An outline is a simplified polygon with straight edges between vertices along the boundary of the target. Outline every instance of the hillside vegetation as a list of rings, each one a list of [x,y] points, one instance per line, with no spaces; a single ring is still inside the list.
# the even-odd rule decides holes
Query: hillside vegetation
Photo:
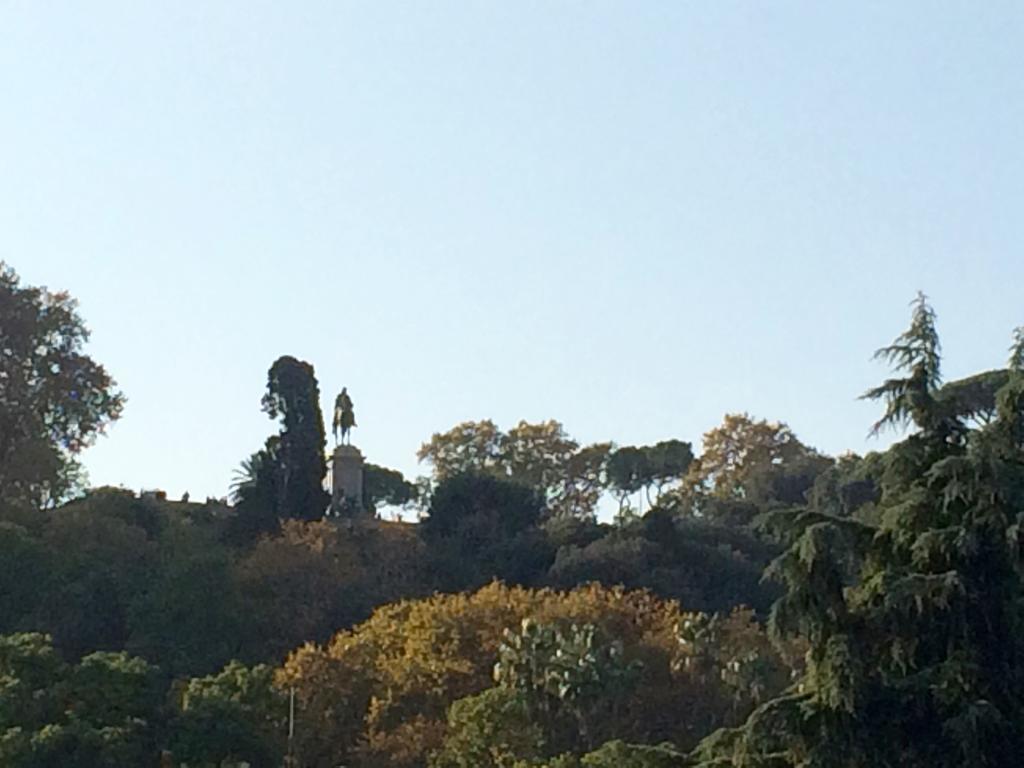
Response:
[[[240,465],[230,501],[170,501],[163,494],[88,487],[77,456],[122,413],[124,399],[109,374],[86,354],[87,332],[71,297],[26,286],[5,266],[0,274],[0,762],[13,768],[237,765],[372,768],[548,768],[1012,766],[1024,752],[1024,661],[1021,566],[1024,512],[1024,333],[1016,332],[1008,366],[943,383],[935,314],[923,296],[914,301],[909,328],[879,352],[893,374],[865,396],[880,403],[878,430],[900,429],[902,439],[884,452],[830,457],[803,443],[786,425],[734,412],[703,436],[701,452],[681,436],[645,446],[577,443],[556,420],[500,428],[491,421],[468,422],[431,437],[419,449],[426,476],[410,480],[385,466],[367,465],[364,493],[370,515],[327,516],[325,431],[313,365],[285,356],[271,363],[263,405],[276,430]],[[613,523],[598,522],[601,505],[618,508]],[[384,521],[398,507],[419,523]]]

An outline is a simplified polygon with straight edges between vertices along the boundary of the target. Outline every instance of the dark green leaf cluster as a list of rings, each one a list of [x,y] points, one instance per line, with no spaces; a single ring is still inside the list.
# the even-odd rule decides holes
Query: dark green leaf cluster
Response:
[[[12,768],[119,768],[126,765],[142,765],[155,763],[161,699],[156,670],[142,660],[123,653],[92,653],[75,666],[66,665],[53,648],[48,637],[40,634],[0,635],[0,764]]]
[[[187,764],[193,768],[217,768],[228,761],[263,766],[279,765],[285,746],[287,708],[285,699],[273,686],[273,670],[264,666],[249,668],[234,661],[218,674],[172,684],[176,691],[172,696],[158,668],[125,653],[96,652],[73,664],[66,663],[52,646],[49,636],[33,633],[0,636],[0,763],[7,768],[121,768],[157,764],[161,753],[172,757],[175,765]]]
[[[219,673],[202,678],[193,678],[181,687],[178,710],[171,724],[170,749],[176,760],[191,766],[215,767],[230,763],[248,762],[254,765],[278,766],[286,750],[287,718],[287,703],[284,695],[273,687],[273,670],[266,666],[247,667],[236,661],[230,663]]]

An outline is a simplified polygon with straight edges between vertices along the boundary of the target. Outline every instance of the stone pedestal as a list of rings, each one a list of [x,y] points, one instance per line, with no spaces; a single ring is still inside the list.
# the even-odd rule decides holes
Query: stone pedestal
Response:
[[[331,512],[333,516],[358,516],[364,512],[363,498],[363,473],[364,459],[361,453],[356,447],[349,445],[336,446],[332,459],[332,491]]]

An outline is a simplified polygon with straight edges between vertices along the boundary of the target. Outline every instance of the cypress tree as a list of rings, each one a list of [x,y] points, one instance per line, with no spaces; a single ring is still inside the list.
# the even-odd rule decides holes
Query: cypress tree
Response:
[[[263,409],[272,418],[281,420],[281,430],[275,451],[268,453],[268,458],[276,464],[277,488],[277,511],[280,518],[320,519],[327,507],[329,496],[323,487],[326,470],[325,446],[326,437],[320,401],[319,387],[312,365],[289,356],[284,356],[275,361],[268,373],[267,391],[262,400]]]

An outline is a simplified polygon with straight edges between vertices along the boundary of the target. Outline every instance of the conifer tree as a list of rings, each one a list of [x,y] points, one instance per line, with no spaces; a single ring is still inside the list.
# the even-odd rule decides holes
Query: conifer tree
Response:
[[[919,295],[910,328],[877,355],[895,364],[896,376],[865,395],[885,401],[886,411],[874,429],[911,423],[915,432],[885,453],[878,526],[806,511],[796,517],[803,532],[772,567],[787,591],[773,609],[770,625],[776,637],[798,635],[808,643],[805,674],[784,695],[758,707],[742,728],[712,734],[692,756],[697,765],[760,768],[997,767],[1017,765],[1024,750],[1024,656],[1021,567],[1024,538],[1024,425],[1020,417],[1024,396],[1024,373],[1014,370],[998,396],[997,418],[989,425],[971,432],[936,399],[940,362],[934,312]],[[844,562],[859,562],[859,572],[851,576]]]
[[[935,324],[935,314],[923,293],[919,292],[914,302],[910,327],[890,344],[876,351],[874,358],[888,363],[905,376],[889,379],[864,394],[861,398],[885,400],[886,412],[872,427],[872,434],[876,435],[885,429],[903,427],[912,422],[918,429],[938,431],[941,412],[936,403],[936,393],[941,382],[941,347]]]
[[[1014,330],[1013,339],[1013,343],[1010,350],[1011,354],[1008,364],[1008,368],[1012,371],[1020,372],[1024,372],[1024,326],[1019,326]]]

